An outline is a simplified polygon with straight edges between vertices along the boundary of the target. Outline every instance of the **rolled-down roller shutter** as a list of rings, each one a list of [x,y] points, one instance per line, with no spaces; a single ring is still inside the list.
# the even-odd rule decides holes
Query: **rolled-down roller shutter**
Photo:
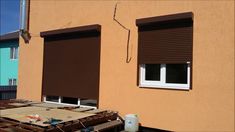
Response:
[[[81,27],[67,29],[50,31],[42,32],[41,35],[44,39],[44,53],[43,76],[43,95],[59,96],[90,99],[94,99],[98,100],[99,94],[99,82],[100,60],[100,35],[101,25],[90,25]]]
[[[184,63],[192,61],[192,55],[193,33],[193,16],[192,12],[183,13],[163,16],[139,19],[136,20],[136,24],[138,27],[138,64],[156,64],[179,63]]]

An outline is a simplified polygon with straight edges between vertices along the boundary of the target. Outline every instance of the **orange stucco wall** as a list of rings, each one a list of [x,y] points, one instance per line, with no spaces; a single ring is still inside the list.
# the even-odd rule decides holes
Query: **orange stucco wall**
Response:
[[[47,1],[37,0],[31,0],[30,15],[30,32],[32,37],[28,45],[21,38],[20,43],[19,82],[17,98],[41,101],[43,54],[43,40],[39,35],[40,32],[50,30],[94,24],[98,24],[102,25],[101,41],[101,57],[100,80],[100,96],[99,107],[103,109],[110,109],[119,111],[122,116],[128,113],[135,113],[139,115],[140,121],[144,126],[177,131],[234,131],[234,1],[134,1],[119,1],[116,17],[122,24],[131,29],[130,44],[130,55],[132,59],[130,63],[126,63],[126,50],[127,32],[115,22],[113,20],[114,7],[117,1],[86,1],[64,0],[51,0]],[[141,18],[185,12],[192,11],[194,14],[193,65],[193,73],[192,90],[186,91],[138,88],[137,83],[137,28],[135,24],[135,20]]]

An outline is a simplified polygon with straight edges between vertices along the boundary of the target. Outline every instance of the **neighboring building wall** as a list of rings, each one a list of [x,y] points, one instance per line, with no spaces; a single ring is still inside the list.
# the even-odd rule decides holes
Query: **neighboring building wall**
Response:
[[[18,41],[10,40],[8,41],[6,41],[0,42],[0,86],[5,86],[9,85],[9,79],[13,78],[18,79],[18,59],[10,59],[10,47],[19,47]]]
[[[102,26],[101,33],[101,54],[99,107],[102,109],[110,109],[119,111],[121,115],[132,113],[139,115],[141,124],[145,126],[176,131],[234,131],[234,1],[149,1],[119,1],[116,17],[120,22],[131,30],[130,43],[130,55],[132,59],[130,63],[126,63],[127,32],[113,20],[114,7],[117,1],[56,1],[58,0],[45,1],[31,0],[29,29],[32,37],[28,45],[20,38],[20,46],[19,79],[17,98],[41,101],[42,85],[43,55],[43,38],[40,37],[40,32],[50,30],[93,24],[99,24]],[[138,32],[135,23],[136,19],[184,12],[192,11],[194,13],[193,52],[193,57],[192,90],[187,91],[173,90],[151,89],[139,88],[137,85],[137,60]]]

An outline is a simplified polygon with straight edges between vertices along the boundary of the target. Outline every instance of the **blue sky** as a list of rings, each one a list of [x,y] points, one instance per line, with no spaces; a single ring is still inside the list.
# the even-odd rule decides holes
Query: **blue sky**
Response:
[[[0,0],[0,33],[1,35],[7,33],[7,32],[11,32],[19,29],[19,24],[20,8],[20,0]]]

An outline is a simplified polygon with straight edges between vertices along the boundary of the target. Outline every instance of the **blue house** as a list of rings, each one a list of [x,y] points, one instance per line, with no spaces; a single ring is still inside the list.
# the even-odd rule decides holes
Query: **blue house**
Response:
[[[18,51],[19,43],[19,33],[20,32],[16,31],[14,32],[13,32],[6,34],[0,36],[0,100],[2,99],[6,99],[15,98],[16,94],[16,89],[18,77],[18,57],[19,49]]]

